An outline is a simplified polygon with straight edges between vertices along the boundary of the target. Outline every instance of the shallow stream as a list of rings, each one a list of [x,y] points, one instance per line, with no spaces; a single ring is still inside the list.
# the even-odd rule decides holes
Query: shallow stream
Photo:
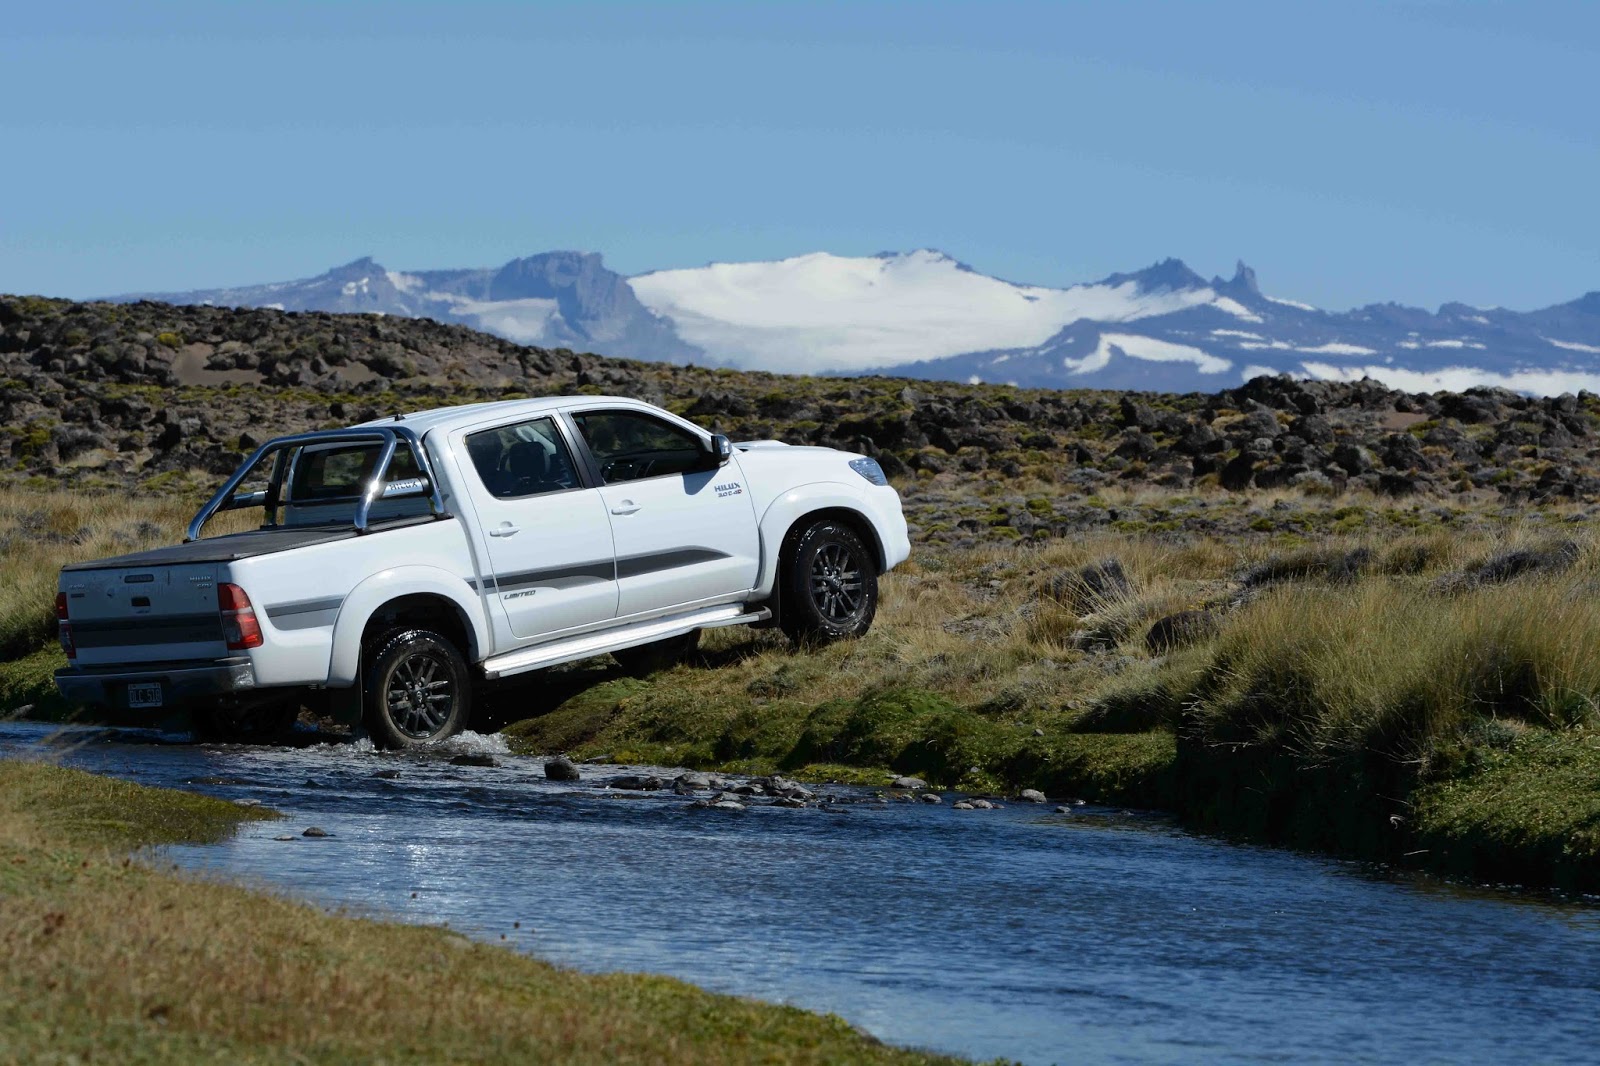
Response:
[[[639,768],[585,766],[582,784],[545,781],[541,760],[506,755],[498,738],[469,735],[438,755],[396,755],[341,741],[297,747],[199,746],[178,734],[0,724],[0,756],[49,747],[66,763],[143,782],[262,802],[287,814],[288,821],[252,824],[227,844],[168,849],[173,861],[332,905],[456,930],[585,970],[659,971],[714,989],[836,1013],[888,1042],[1035,1063],[1246,1061],[1595,1062],[1600,1021],[1600,907],[1389,875],[1360,865],[1189,835],[1159,817],[1101,808],[1009,804],[998,810],[954,811],[949,804],[877,803],[865,791],[830,787],[837,810],[752,805],[744,811],[691,808],[692,797],[608,790],[592,782]],[[452,765],[451,755],[492,751],[499,767]],[[319,839],[299,835],[309,825],[331,834]]]

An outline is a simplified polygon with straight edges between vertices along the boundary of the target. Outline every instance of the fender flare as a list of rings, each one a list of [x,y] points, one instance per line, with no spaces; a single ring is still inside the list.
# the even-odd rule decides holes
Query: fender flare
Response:
[[[852,486],[836,482],[814,482],[790,489],[770,503],[758,522],[761,547],[761,565],[755,590],[759,596],[770,596],[774,590],[779,555],[786,535],[795,522],[807,513],[824,510],[839,510],[851,512],[871,531],[877,541],[876,547],[882,564],[882,548],[884,537]]]
[[[415,595],[436,595],[456,605],[466,623],[473,647],[465,650],[469,661],[478,661],[492,643],[481,599],[462,578],[438,567],[416,564],[388,568],[362,581],[347,596],[335,623],[328,683],[332,688],[355,684],[358,679],[362,637],[369,621],[382,606],[398,598]]]

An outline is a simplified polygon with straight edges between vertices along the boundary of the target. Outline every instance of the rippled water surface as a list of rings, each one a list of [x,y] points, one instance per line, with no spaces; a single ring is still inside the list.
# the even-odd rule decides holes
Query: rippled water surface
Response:
[[[436,922],[582,969],[660,971],[712,988],[837,1013],[887,1041],[1031,1063],[1245,1061],[1595,1061],[1600,1013],[1600,908],[1379,876],[1361,866],[1190,836],[1159,819],[1086,806],[1067,816],[1026,804],[988,812],[919,804],[849,802],[843,813],[754,806],[742,812],[690,808],[688,798],[545,781],[540,761],[502,754],[498,768],[450,765],[450,754],[401,757],[342,742],[290,748],[201,747],[146,733],[74,729],[0,725],[5,755],[49,745],[68,763],[156,785],[181,786],[234,799],[257,799],[286,813],[288,822],[253,824],[227,844],[170,849],[175,862],[412,922]],[[584,767],[586,780],[624,772],[622,767]],[[498,738],[466,738],[461,746],[495,749]],[[332,834],[325,840],[297,835],[312,824]]]

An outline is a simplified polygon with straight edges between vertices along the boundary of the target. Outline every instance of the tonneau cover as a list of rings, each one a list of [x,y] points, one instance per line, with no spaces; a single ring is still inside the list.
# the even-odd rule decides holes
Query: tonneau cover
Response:
[[[71,564],[62,567],[63,572],[146,567],[214,562],[226,562],[275,553],[301,547],[354,538],[360,534],[350,526],[332,527],[284,527],[231,534],[129,554]],[[436,520],[431,516],[420,516],[376,524],[368,529],[372,533]]]

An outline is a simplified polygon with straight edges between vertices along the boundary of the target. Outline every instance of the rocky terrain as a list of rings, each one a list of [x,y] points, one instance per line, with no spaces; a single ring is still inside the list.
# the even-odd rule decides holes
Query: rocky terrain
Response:
[[[1160,529],[1230,530],[1214,516],[1233,513],[1239,525],[1255,520],[1228,501],[1261,501],[1274,491],[1326,502],[1333,517],[1344,499],[1415,511],[1444,505],[1509,510],[1540,501],[1591,502],[1600,496],[1600,396],[1533,398],[1497,390],[1412,395],[1369,382],[1329,383],[1265,377],[1213,394],[1124,394],[865,378],[811,378],[622,360],[515,344],[468,328],[415,319],[138,303],[90,303],[0,295],[0,464],[12,479],[43,484],[193,493],[232,469],[242,454],[270,435],[351,422],[445,403],[572,392],[640,396],[740,439],[768,438],[857,449],[877,457],[901,484],[923,533],[954,538],[991,528],[1011,537],[1046,537],[1089,526],[1134,522]]]

